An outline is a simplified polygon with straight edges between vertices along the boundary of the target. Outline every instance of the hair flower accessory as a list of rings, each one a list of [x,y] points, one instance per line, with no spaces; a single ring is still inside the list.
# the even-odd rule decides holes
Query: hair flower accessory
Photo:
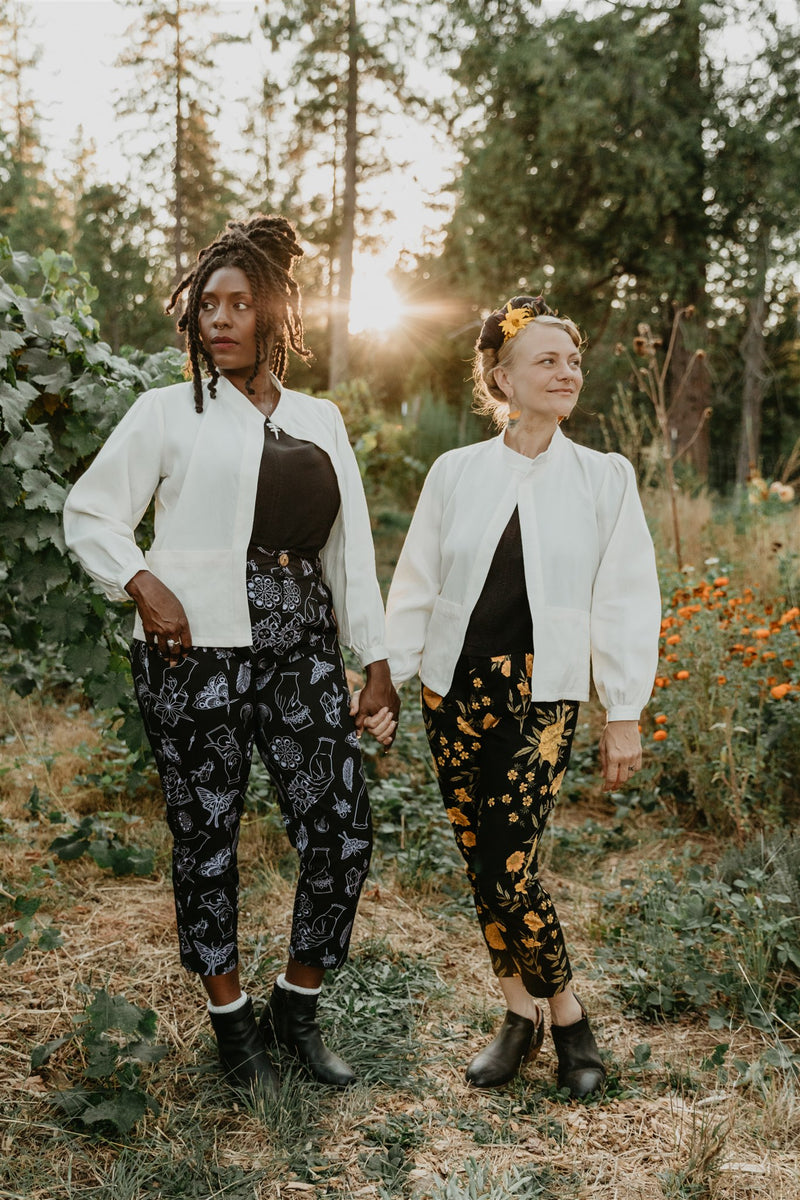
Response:
[[[554,315],[542,296],[514,296],[498,309],[489,314],[483,324],[477,346],[478,351],[482,351],[490,348],[499,351],[504,344],[539,316]]]
[[[503,335],[504,341],[510,339],[529,323],[535,319],[535,313],[529,306],[513,307],[513,302],[509,301],[505,308],[505,317],[498,323]]]

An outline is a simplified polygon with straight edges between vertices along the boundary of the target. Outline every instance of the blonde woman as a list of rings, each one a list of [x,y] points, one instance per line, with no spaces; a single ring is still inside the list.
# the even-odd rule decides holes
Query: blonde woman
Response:
[[[435,462],[425,482],[394,576],[387,605],[387,637],[394,684],[420,673],[424,720],[444,802],[472,889],[479,922],[508,1010],[496,1038],[467,1066],[466,1079],[477,1088],[505,1084],[542,1046],[546,1000],[558,1059],[558,1086],[581,1098],[601,1088],[606,1075],[586,1013],[572,988],[572,968],[554,904],[538,878],[537,850],[567,768],[580,702],[589,698],[590,669],[607,716],[598,751],[606,788],[624,786],[642,764],[638,719],[651,691],[657,660],[660,602],[653,549],[630,463],[618,454],[604,454],[575,444],[558,428],[574,409],[582,386],[582,337],[572,321],[555,316],[540,297],[514,297],[485,320],[476,348],[474,374],[479,410],[492,414],[501,432],[493,439],[448,452]]]

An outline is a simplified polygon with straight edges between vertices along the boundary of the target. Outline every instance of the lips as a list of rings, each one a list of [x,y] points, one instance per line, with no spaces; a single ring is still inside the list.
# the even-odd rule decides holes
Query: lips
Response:
[[[234,340],[227,338],[214,338],[211,343],[214,346],[223,348],[228,347],[232,347],[238,344]]]

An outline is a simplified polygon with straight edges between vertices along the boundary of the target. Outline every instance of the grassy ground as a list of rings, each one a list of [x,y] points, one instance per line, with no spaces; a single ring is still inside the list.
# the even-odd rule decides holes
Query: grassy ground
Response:
[[[361,1083],[345,1095],[325,1092],[286,1066],[279,1103],[265,1110],[234,1102],[221,1083],[199,989],[177,963],[166,835],[154,793],[124,802],[137,823],[107,818],[123,839],[154,851],[154,871],[142,878],[116,876],[87,857],[58,862],[47,846],[63,829],[47,813],[79,819],[115,807],[104,748],[86,711],[5,698],[0,713],[0,868],[3,932],[14,941],[15,897],[38,898],[32,941],[53,922],[64,944],[47,952],[34,946],[7,968],[0,998],[0,1197],[4,1200],[130,1200],[147,1197],[243,1200],[277,1198],[415,1197],[428,1200],[500,1200],[505,1196],[575,1200],[690,1200],[796,1200],[800,1195],[800,1103],[790,1074],[759,1069],[772,1049],[770,1036],[747,1025],[713,1032],[697,1015],[655,1025],[622,1014],[597,941],[602,896],[623,878],[659,861],[675,832],[656,816],[632,811],[621,839],[611,803],[581,787],[579,803],[564,795],[545,854],[545,873],[567,931],[581,992],[607,1059],[610,1081],[603,1097],[584,1103],[563,1101],[555,1090],[552,1042],[518,1080],[493,1094],[468,1089],[462,1069],[499,1020],[502,1008],[422,758],[420,731],[412,719],[401,749],[370,764],[381,799],[377,859],[362,902],[349,965],[325,991],[323,1018],[330,1042],[360,1071]],[[53,1093],[80,1082],[83,1063],[76,1040],[59,1047],[40,1068],[31,1070],[31,1052],[69,1033],[99,987],[158,1014],[157,1040],[169,1049],[162,1059],[143,1069],[142,1084],[157,1103],[126,1136],[102,1125],[93,1131],[69,1123],[53,1105]],[[257,777],[241,843],[243,959],[247,986],[260,1005],[284,959],[292,895],[291,864],[274,812]],[[407,803],[408,822],[391,805],[412,791],[432,804]],[[715,858],[722,849],[710,836],[695,839],[700,856]],[[105,763],[104,789],[84,778]]]

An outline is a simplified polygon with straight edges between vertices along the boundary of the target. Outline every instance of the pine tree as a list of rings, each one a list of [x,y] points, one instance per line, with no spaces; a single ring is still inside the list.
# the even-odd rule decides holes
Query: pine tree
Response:
[[[388,169],[390,164],[381,144],[380,131],[387,111],[407,103],[404,85],[404,44],[410,36],[409,6],[398,0],[390,6],[360,8],[355,0],[288,0],[277,13],[268,3],[263,26],[275,50],[294,51],[290,81],[296,97],[295,134],[288,167],[297,174],[311,161],[317,174],[322,168],[328,182],[308,204],[306,211],[309,234],[327,251],[330,304],[329,325],[330,353],[328,386],[333,387],[348,376],[349,358],[348,326],[354,250],[370,219],[360,194],[363,180]]]
[[[138,87],[119,105],[122,113],[146,118],[147,146],[138,156],[151,189],[155,208],[160,200],[164,209],[155,214],[168,242],[172,280],[182,277],[191,256],[223,225],[235,202],[231,173],[223,164],[220,149],[210,130],[216,110],[209,97],[213,94],[214,69],[210,49],[214,42],[208,21],[217,7],[206,0],[123,0],[137,15],[127,32],[131,47],[119,58],[119,65],[135,68]]]
[[[48,247],[63,248],[65,237],[58,215],[58,203],[55,190],[45,177],[43,149],[39,137],[38,116],[34,99],[26,87],[26,74],[39,62],[40,50],[29,42],[30,15],[18,0],[0,4],[0,23],[5,35],[0,44],[0,229],[9,238],[14,249],[36,254]]]

